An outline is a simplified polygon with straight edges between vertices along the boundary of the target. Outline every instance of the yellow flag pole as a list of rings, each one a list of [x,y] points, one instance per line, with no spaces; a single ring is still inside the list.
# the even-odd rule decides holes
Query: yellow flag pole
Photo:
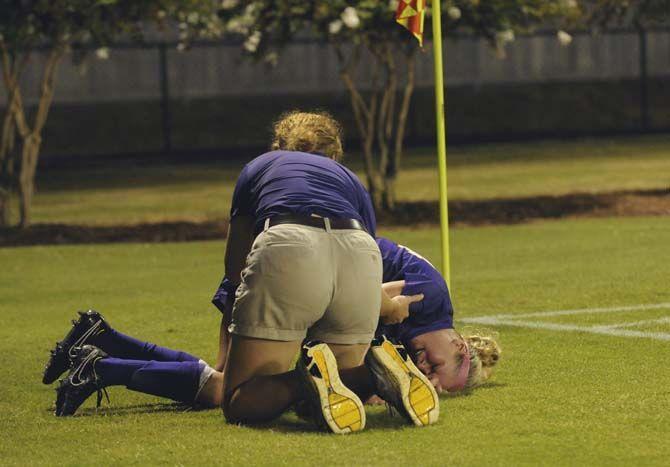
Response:
[[[439,178],[440,215],[441,235],[442,267],[442,271],[448,286],[451,290],[450,273],[449,234],[448,215],[447,178],[446,131],[445,117],[442,43],[441,23],[440,0],[432,0],[433,53],[434,57],[435,92],[437,143]]]

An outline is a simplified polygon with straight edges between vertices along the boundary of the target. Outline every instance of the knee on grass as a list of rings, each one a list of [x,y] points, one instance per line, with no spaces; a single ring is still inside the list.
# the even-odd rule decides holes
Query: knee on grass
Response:
[[[282,413],[268,408],[265,400],[253,391],[249,390],[249,381],[239,386],[229,393],[224,395],[221,406],[225,420],[231,424],[253,424],[267,422],[276,418]]]

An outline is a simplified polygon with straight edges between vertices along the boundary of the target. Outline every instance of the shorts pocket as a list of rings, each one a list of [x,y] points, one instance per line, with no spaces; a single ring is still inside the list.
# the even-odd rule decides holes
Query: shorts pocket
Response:
[[[314,264],[316,256],[314,249],[307,245],[295,243],[282,243],[267,243],[259,251],[258,260],[260,264],[260,268],[261,274],[270,276],[283,275],[288,281],[293,276],[302,276],[305,272],[312,273],[316,273]]]

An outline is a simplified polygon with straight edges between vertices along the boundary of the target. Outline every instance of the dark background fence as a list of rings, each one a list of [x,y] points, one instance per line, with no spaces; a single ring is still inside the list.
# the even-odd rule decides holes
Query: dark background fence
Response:
[[[78,66],[66,60],[59,69],[55,102],[45,132],[44,159],[73,155],[81,156],[168,153],[181,157],[202,154],[232,155],[265,146],[272,121],[282,112],[292,108],[327,109],[343,121],[350,144],[357,140],[348,97],[340,81],[333,51],[325,44],[312,41],[297,42],[283,52],[276,67],[244,59],[239,43],[223,42],[195,44],[188,52],[178,52],[175,44],[157,42],[143,45],[121,44],[112,48],[109,60],[91,59]],[[507,47],[506,58],[500,60],[485,41],[469,36],[448,40],[445,50],[448,131],[451,142],[464,142],[623,133],[670,131],[670,29],[647,31],[619,31],[602,35],[576,34],[570,46],[561,46],[552,33],[520,37]],[[407,135],[407,145],[431,144],[434,138],[431,52],[418,55],[417,86],[410,114]],[[25,78],[27,104],[35,104],[42,53],[37,51]],[[359,77],[365,90],[370,70],[361,68]],[[0,107],[7,97],[0,93]]]

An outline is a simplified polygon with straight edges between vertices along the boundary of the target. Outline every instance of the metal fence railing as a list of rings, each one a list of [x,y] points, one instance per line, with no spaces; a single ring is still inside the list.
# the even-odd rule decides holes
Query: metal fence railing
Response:
[[[277,66],[251,62],[243,57],[239,43],[223,42],[196,43],[188,52],[178,52],[174,43],[123,44],[113,47],[109,60],[92,59],[77,67],[67,60],[59,67],[53,117],[58,119],[58,108],[73,114],[83,112],[89,115],[97,109],[95,120],[100,124],[106,118],[117,118],[126,111],[113,109],[119,106],[132,110],[140,105],[151,109],[151,131],[160,133],[149,150],[168,151],[176,148],[222,146],[199,131],[192,139],[176,135],[186,112],[194,119],[207,119],[207,111],[199,114],[209,103],[216,102],[222,106],[234,101],[235,112],[240,112],[240,101],[255,102],[257,107],[264,101],[316,100],[315,106],[337,106],[344,113],[345,91],[340,81],[334,52],[327,44],[311,41],[296,42],[283,51]],[[620,31],[600,35],[576,34],[569,46],[561,46],[553,34],[539,34],[520,37],[508,46],[505,59],[498,58],[484,40],[472,37],[460,37],[448,40],[445,48],[445,72],[449,102],[460,92],[481,97],[481,90],[496,88],[502,93],[521,88],[546,88],[543,92],[567,86],[585,90],[585,99],[593,99],[592,105],[607,108],[610,104],[596,99],[617,99],[616,92],[599,97],[593,95],[593,83],[625,83],[625,88],[618,91],[626,102],[627,116],[621,130],[637,129],[643,131],[670,127],[662,116],[670,107],[670,86],[662,86],[670,77],[670,28],[650,31]],[[43,52],[37,51],[24,76],[25,100],[29,103],[35,103]],[[418,54],[417,87],[419,94],[433,85],[431,53]],[[57,140],[68,122],[50,122],[50,135]],[[450,129],[458,132],[460,113],[452,111]],[[47,152],[68,152],[67,147],[47,144]],[[367,69],[361,69],[359,78],[363,84],[370,77]],[[123,121],[116,121],[115,128],[123,134]],[[3,90],[0,94],[0,108],[7,101]],[[115,148],[97,148],[99,152],[116,152]],[[496,130],[488,125],[484,132],[495,134]],[[460,133],[471,134],[465,127]],[[467,116],[471,122],[477,116]],[[609,129],[616,131],[616,124]]]

